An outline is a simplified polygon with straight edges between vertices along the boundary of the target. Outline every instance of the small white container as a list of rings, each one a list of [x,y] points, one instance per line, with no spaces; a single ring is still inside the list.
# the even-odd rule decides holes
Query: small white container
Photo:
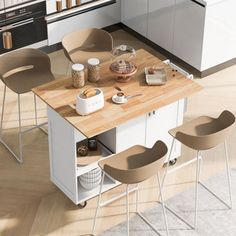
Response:
[[[79,114],[84,116],[99,110],[103,108],[104,106],[104,96],[102,90],[101,90],[98,88],[96,88],[96,95],[92,96],[93,97],[86,98],[83,93],[82,93],[77,96],[76,103],[76,112]]]

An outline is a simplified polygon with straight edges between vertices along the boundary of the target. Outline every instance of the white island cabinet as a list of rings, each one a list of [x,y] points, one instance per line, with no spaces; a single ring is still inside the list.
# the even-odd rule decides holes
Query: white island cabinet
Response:
[[[81,175],[97,168],[99,160],[106,158],[115,153],[118,153],[134,145],[142,145],[150,148],[158,140],[163,140],[170,149],[172,138],[167,132],[171,129],[182,124],[184,112],[184,99],[194,93],[201,90],[201,86],[189,79],[178,70],[173,77],[172,67],[168,64],[144,50],[140,48],[134,60],[138,69],[137,73],[133,76],[129,82],[121,84],[115,82],[115,78],[109,71],[110,62],[106,62],[101,64],[100,72],[101,78],[98,83],[87,83],[85,88],[77,89],[71,88],[71,78],[60,79],[33,89],[33,92],[48,104],[48,127],[50,167],[50,174],[52,182],[58,186],[75,204],[79,204],[99,194],[99,186],[90,190],[85,189],[80,183]],[[78,115],[75,110],[76,96],[85,90],[87,88],[96,87],[102,90],[104,95],[104,105],[103,109],[85,116]],[[160,86],[148,86],[145,81],[144,68],[151,65],[158,65],[164,67],[167,73],[167,84]],[[91,149],[86,157],[81,157],[77,152],[77,148],[88,142],[89,138],[98,139],[98,150],[94,153]],[[111,100],[112,96],[117,92],[115,87],[120,86],[127,95],[143,94],[140,96],[134,97],[123,104],[114,104]],[[120,184],[119,182],[115,181],[110,177],[106,176],[104,187],[102,191],[106,191]],[[181,152],[181,146],[177,143],[171,158],[176,158],[180,156]]]
[[[184,110],[184,99],[178,101],[158,109],[148,112],[147,114],[130,121],[102,134],[98,135],[98,139],[108,147],[112,152],[117,153],[122,151],[135,145],[142,145],[150,148],[154,145],[157,140],[161,140],[166,143],[170,151],[171,144],[173,139],[169,134],[168,131],[173,128],[182,124],[183,120]],[[171,160],[179,157],[181,153],[181,146],[177,141],[172,153]]]

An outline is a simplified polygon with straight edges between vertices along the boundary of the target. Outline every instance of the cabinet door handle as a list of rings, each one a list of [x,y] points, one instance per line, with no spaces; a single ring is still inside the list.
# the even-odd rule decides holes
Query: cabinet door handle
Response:
[[[155,109],[153,112],[153,115],[157,114],[156,113]]]
[[[151,112],[149,112],[148,114],[149,118],[151,116]]]

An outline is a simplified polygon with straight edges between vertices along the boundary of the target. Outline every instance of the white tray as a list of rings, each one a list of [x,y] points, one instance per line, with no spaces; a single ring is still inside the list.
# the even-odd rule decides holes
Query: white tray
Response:
[[[154,74],[148,74],[148,71],[149,67],[146,67],[145,70],[145,75],[146,81],[148,85],[162,85],[166,84],[167,80],[167,78],[166,73],[164,68],[159,70]]]

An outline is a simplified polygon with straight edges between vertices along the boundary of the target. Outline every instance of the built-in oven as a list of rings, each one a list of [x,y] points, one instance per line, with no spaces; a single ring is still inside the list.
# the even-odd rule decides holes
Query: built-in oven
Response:
[[[30,45],[47,39],[47,28],[45,19],[46,13],[46,2],[44,1],[42,2],[34,3],[23,7],[23,6],[16,9],[12,10],[5,11],[0,14],[0,54],[6,53],[6,52]]]

